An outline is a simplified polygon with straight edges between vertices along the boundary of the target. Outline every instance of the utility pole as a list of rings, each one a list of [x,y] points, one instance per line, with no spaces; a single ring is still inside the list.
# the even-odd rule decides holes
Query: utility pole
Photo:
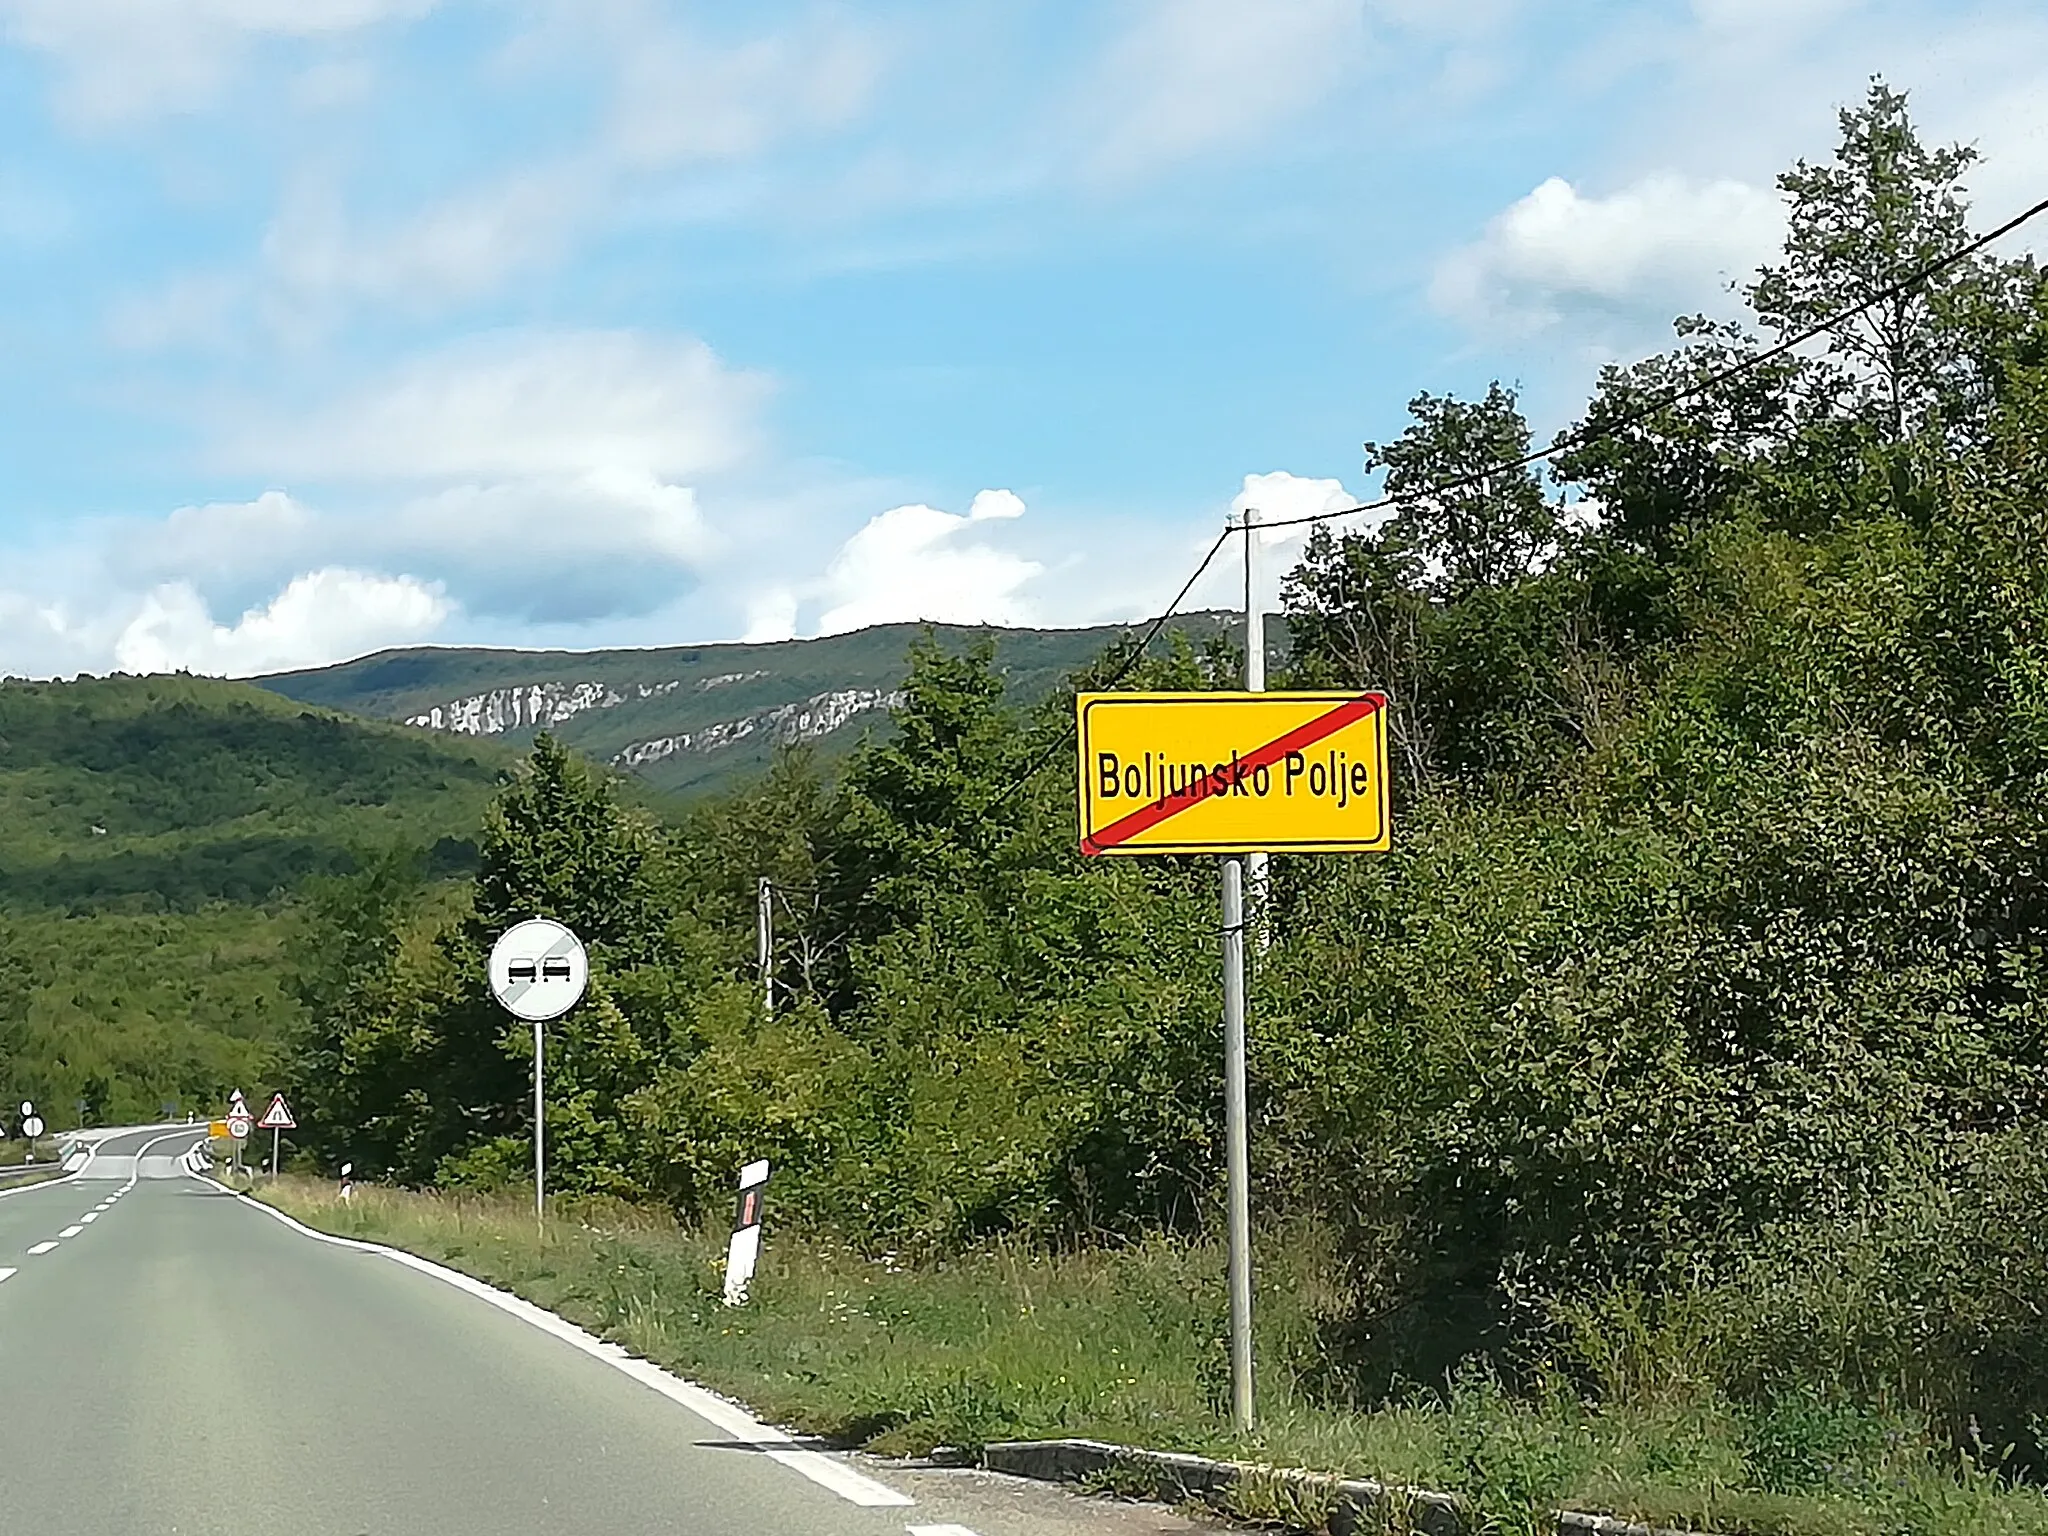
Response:
[[[773,885],[769,876],[759,876],[757,887],[757,966],[763,990],[765,1013],[772,1018],[774,1010],[773,945]]]
[[[1250,1432],[1253,1421],[1252,1338],[1252,1268],[1250,1242],[1246,1024],[1245,1020],[1243,856],[1229,855],[1222,859],[1222,925],[1225,1058],[1229,1336],[1232,1425],[1241,1434]]]
[[[1254,693],[1266,691],[1264,618],[1259,590],[1258,508],[1246,507],[1243,518],[1246,631],[1245,689]],[[1269,855],[1262,850],[1248,854],[1247,873],[1249,911],[1258,949],[1263,952],[1270,947],[1271,937],[1268,902],[1269,888]]]

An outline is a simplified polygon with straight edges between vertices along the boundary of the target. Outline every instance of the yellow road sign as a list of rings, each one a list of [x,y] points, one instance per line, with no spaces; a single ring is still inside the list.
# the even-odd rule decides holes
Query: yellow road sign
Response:
[[[1091,693],[1078,696],[1081,851],[1086,854],[1385,851],[1391,843],[1385,694],[1285,691],[1279,693]]]
[[[209,1136],[213,1139],[225,1140],[231,1139],[229,1126],[225,1120],[214,1120],[209,1123]]]

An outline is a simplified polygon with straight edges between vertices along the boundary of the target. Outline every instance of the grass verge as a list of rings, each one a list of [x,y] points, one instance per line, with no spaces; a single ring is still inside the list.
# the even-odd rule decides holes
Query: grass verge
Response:
[[[617,1205],[564,1205],[542,1231],[517,1199],[362,1188],[345,1204],[331,1185],[288,1178],[258,1194],[314,1227],[405,1248],[515,1292],[688,1377],[743,1401],[764,1417],[843,1444],[892,1455],[1013,1438],[1080,1436],[1369,1477],[1464,1494],[1478,1529],[1507,1533],[1546,1529],[1545,1511],[1565,1507],[1742,1536],[2048,1536],[2048,1497],[1961,1464],[1912,1423],[1812,1403],[1757,1410],[1710,1402],[1640,1411],[1589,1406],[1561,1389],[1521,1399],[1476,1376],[1410,1402],[1357,1413],[1314,1403],[1295,1384],[1314,1354],[1318,1263],[1301,1244],[1272,1253],[1261,1268],[1262,1427],[1249,1441],[1232,1436],[1222,1419],[1222,1254],[1211,1248],[1158,1242],[1056,1255],[1000,1244],[928,1267],[770,1235],[749,1305],[729,1310],[718,1301],[724,1240],[682,1230],[661,1215]],[[1239,1515],[1275,1520],[1253,1480],[1238,1493]]]

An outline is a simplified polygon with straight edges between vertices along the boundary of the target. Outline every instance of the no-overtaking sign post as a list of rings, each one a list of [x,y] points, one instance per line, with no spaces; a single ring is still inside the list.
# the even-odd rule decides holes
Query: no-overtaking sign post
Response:
[[[1241,693],[1088,693],[1077,696],[1080,850],[1086,856],[1205,853],[1223,855],[1223,964],[1230,1340],[1233,1420],[1244,1431],[1252,1422],[1251,1278],[1244,968],[1244,856],[1280,852],[1379,852],[1391,847],[1386,695],[1378,692],[1263,692],[1263,662],[1251,663],[1263,641],[1249,573],[1252,514],[1247,514],[1248,691]]]
[[[543,1022],[569,1012],[581,999],[588,983],[588,958],[582,942],[568,927],[551,919],[537,918],[520,922],[504,932],[495,943],[488,964],[488,980],[494,996],[515,1017],[532,1022],[534,1033],[534,1144],[537,1220],[544,1218],[544,1145]]]

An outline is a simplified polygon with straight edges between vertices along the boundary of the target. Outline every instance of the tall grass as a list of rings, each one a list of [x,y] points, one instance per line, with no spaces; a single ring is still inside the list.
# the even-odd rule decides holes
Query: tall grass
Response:
[[[1249,1440],[1232,1436],[1223,1409],[1223,1256],[1214,1246],[1157,1240],[1057,1254],[1000,1242],[930,1266],[770,1234],[749,1304],[733,1310],[720,1302],[724,1238],[683,1229],[661,1214],[612,1203],[561,1204],[543,1230],[517,1198],[361,1188],[344,1204],[329,1185],[286,1178],[265,1197],[320,1229],[387,1243],[440,1261],[515,1292],[797,1429],[887,1455],[979,1446],[992,1440],[1078,1435],[1364,1476],[1465,1494],[1484,1529],[1535,1530],[1560,1505],[1697,1529],[1775,1536],[2048,1534],[2048,1498],[1958,1462],[1922,1426],[1814,1399],[1782,1398],[1766,1409],[1737,1409],[1656,1369],[1658,1387],[1633,1407],[1591,1407],[1557,1376],[1518,1396],[1477,1374],[1368,1412],[1317,1401],[1319,1321],[1329,1302],[1326,1258],[1303,1233],[1260,1255],[1261,1427]],[[1243,1513],[1270,1516],[1250,1483]]]

